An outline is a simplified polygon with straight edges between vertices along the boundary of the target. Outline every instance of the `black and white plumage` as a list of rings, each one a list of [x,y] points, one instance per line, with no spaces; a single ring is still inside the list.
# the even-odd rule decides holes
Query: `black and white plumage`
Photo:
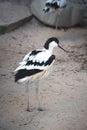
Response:
[[[59,39],[57,39],[53,37],[53,38],[48,39],[45,44],[43,49],[38,49],[28,53],[23,59],[22,62],[18,63],[21,65],[14,71],[16,72],[15,77],[15,82],[23,82],[29,80],[34,80],[38,78],[40,78],[44,76],[45,75],[47,75],[48,71],[48,70],[52,65],[55,59],[55,56],[51,53],[53,53],[53,48],[58,46],[59,41],[57,40]],[[37,76],[38,73],[41,74],[40,77],[39,76],[38,74]]]
[[[55,60],[55,55],[53,55],[53,51],[54,47],[59,47],[65,51],[59,44],[59,40],[55,37],[51,37],[53,38],[49,38],[46,42],[43,49],[37,49],[33,51],[28,53],[23,59],[22,62],[18,63],[20,64],[15,71],[16,75],[15,73],[15,82],[17,82],[21,83],[27,81],[27,89],[28,87],[28,83],[29,81],[33,81],[36,80],[36,91],[38,102],[38,110],[42,110],[38,96],[38,88],[39,82],[38,84],[39,79],[40,79],[45,76],[48,75]],[[28,109],[26,109],[30,111],[29,102],[28,100]]]
[[[67,0],[45,0],[45,8],[42,10],[45,12],[50,12],[54,11],[59,8],[63,8],[66,7],[67,3]]]

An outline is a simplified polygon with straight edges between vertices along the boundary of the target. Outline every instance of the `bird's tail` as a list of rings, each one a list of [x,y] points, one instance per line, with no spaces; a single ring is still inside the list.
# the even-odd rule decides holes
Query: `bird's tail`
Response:
[[[25,78],[26,75],[25,70],[18,70],[15,75],[15,82],[23,82]]]

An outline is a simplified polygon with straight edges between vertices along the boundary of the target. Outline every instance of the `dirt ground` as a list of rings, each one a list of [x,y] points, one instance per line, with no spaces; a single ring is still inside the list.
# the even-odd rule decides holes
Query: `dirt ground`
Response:
[[[31,20],[30,22],[16,30],[5,34],[0,36],[0,130],[87,130],[87,27],[81,28],[72,28],[64,31],[63,29],[57,31],[53,28],[47,27],[40,23],[35,20]],[[38,112],[37,108],[37,104],[35,92],[35,84],[33,83],[30,84],[30,98],[31,96],[30,102],[31,106],[36,108],[33,112],[26,112],[27,102],[27,94],[25,91],[25,84],[16,84],[14,81],[14,71],[24,56],[26,54],[30,51],[36,48],[42,48],[45,42],[48,38],[54,36],[59,38],[61,44],[65,49],[75,51],[70,54],[63,51],[58,48],[55,49],[54,53],[56,56],[56,60],[54,64],[53,71],[47,78],[40,81],[40,96],[42,104],[47,110]]]

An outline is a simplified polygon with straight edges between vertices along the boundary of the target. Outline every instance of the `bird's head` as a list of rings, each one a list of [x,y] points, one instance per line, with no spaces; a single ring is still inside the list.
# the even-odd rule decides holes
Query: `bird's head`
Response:
[[[50,51],[51,53],[55,47],[59,47],[61,49],[66,52],[71,52],[66,50],[60,46],[58,38],[54,37],[50,37],[52,38],[49,38],[46,42],[44,46],[44,48]]]
[[[50,50],[50,49],[53,50],[53,48],[58,46],[59,42],[59,41],[56,37],[52,37],[50,38],[46,41],[46,42],[44,46],[44,48]]]

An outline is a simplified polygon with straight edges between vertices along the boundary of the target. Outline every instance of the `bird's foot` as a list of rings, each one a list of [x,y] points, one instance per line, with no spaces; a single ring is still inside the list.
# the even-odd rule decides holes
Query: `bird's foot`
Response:
[[[29,112],[32,112],[36,109],[32,107],[30,108],[31,107],[27,108],[28,113]]]
[[[46,111],[46,108],[40,106],[39,108],[38,106],[38,111]]]

